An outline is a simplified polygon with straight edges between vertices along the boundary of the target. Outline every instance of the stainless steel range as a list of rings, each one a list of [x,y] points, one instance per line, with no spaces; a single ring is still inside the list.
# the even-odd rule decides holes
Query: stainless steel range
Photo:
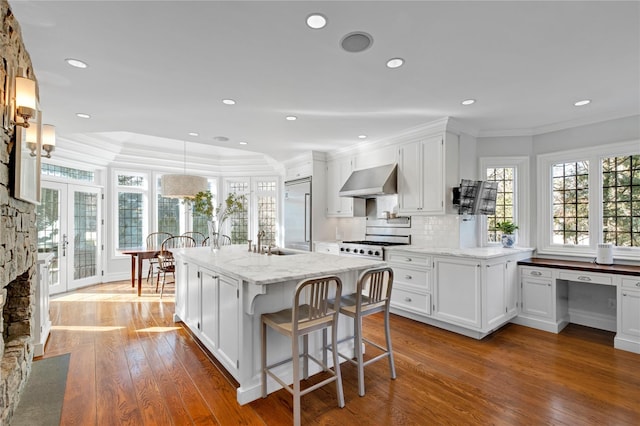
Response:
[[[384,247],[410,244],[410,230],[411,224],[410,217],[402,217],[390,219],[373,219],[368,217],[365,236],[365,240],[353,241],[344,241],[339,244],[340,248],[340,255],[346,255],[357,256],[374,259],[382,260],[386,259]]]

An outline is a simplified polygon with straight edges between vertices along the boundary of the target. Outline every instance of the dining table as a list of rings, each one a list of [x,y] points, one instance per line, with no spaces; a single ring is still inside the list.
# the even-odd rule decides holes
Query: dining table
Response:
[[[137,274],[137,292],[138,296],[141,296],[142,282],[142,267],[144,259],[149,259],[156,258],[160,253],[160,248],[151,248],[141,247],[139,248],[134,248],[120,249],[121,253],[127,255],[131,255],[131,277],[132,287],[135,287],[136,276]]]

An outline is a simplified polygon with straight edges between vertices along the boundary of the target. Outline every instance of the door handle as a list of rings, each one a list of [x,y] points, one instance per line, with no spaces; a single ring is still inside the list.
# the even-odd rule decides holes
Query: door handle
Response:
[[[66,250],[67,246],[69,243],[67,236],[67,234],[63,234],[62,247],[62,256],[65,257],[66,255]]]

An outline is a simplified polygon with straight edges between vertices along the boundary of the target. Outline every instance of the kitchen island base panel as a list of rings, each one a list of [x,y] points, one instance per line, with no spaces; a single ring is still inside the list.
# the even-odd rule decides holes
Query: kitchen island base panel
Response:
[[[366,269],[384,266],[385,262],[360,259],[343,258],[325,254],[309,253],[286,256],[268,256],[247,253],[243,245],[242,250],[233,248],[216,253],[206,252],[200,249],[180,249],[173,252],[176,259],[176,306],[174,319],[182,322],[238,383],[237,400],[242,405],[261,398],[260,317],[262,313],[276,312],[291,307],[296,285],[309,274],[308,270],[323,269],[327,275],[336,275],[343,281],[343,292],[354,292],[358,275]],[[290,340],[270,330],[268,352],[268,362],[273,363],[290,358]],[[309,352],[318,359],[322,359],[322,333],[316,333],[309,338]],[[338,340],[353,335],[353,322],[340,315],[338,329]],[[292,383],[292,377],[290,364],[283,364],[275,373]],[[352,341],[345,341],[338,349],[344,353],[350,354],[354,353]],[[269,393],[282,388],[278,383],[269,379],[268,386]],[[265,271],[261,274],[266,277],[263,281],[256,280],[258,266]],[[243,279],[240,264],[247,264],[247,278]],[[321,367],[311,364],[310,374],[321,372]],[[333,363],[329,361],[328,366],[333,368]],[[281,281],[277,281],[277,276],[282,276]]]

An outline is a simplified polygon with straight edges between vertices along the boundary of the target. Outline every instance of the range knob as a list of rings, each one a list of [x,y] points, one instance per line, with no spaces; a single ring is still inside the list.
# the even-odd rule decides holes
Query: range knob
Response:
[[[348,254],[351,250],[349,248],[346,248],[345,250]]]
[[[341,246],[340,251],[344,252],[346,250],[344,249],[346,248],[342,247]]]
[[[372,249],[371,251],[370,249],[367,254],[370,255],[374,254],[373,253]]]
[[[374,255],[375,253],[375,256],[380,256],[380,252],[379,251],[375,251]]]
[[[360,249],[359,252],[360,254],[364,254],[364,250],[362,249]]]

